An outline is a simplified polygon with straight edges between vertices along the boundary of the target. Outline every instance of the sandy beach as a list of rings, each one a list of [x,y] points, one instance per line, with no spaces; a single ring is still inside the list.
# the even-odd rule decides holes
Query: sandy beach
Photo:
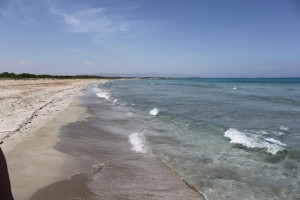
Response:
[[[84,95],[79,99],[82,90],[91,84],[105,82],[100,80],[42,80],[14,81],[10,80],[0,82],[2,91],[1,96],[1,137],[4,142],[1,146],[6,156],[11,180],[13,195],[16,200],[91,199],[204,199],[201,195],[182,181],[177,173],[171,169],[155,156],[150,154],[142,154],[132,151],[128,138],[134,128],[130,122],[134,118],[128,117],[128,112],[121,110],[114,110],[113,104],[106,99],[102,100],[93,93],[91,89],[85,91]]]
[[[35,80],[1,80],[0,83],[1,92],[0,97],[0,140],[3,140],[13,135],[21,133],[22,136],[40,127],[50,119],[52,115],[57,115],[61,111],[65,109],[72,100],[74,96],[78,95],[80,91],[90,84],[100,82],[99,80],[62,80],[40,79]]]
[[[104,82],[101,80],[50,80],[4,80],[0,81],[1,94],[0,95],[0,138],[5,142],[1,146],[7,159],[13,191],[15,199],[28,199],[34,191],[48,184],[61,179],[67,177],[68,173],[63,173],[62,164],[67,157],[52,148],[58,140],[58,132],[61,125],[77,120],[85,110],[77,106],[78,102],[74,101],[74,97],[78,96],[82,90],[90,84]],[[30,179],[30,184],[27,183]]]

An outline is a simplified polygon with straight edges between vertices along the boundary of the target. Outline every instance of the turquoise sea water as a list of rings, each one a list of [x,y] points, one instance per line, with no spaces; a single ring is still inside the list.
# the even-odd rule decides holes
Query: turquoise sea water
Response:
[[[300,79],[138,79],[111,81],[98,88],[97,94],[118,106],[126,107],[132,113],[142,119],[144,123],[144,128],[133,133],[129,139],[133,146],[133,150],[142,153],[151,153],[157,155],[172,168],[176,170],[185,181],[203,194],[208,199],[300,199]]]

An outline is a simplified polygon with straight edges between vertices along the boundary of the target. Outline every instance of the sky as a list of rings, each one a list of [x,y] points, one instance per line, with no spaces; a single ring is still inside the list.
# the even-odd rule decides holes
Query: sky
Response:
[[[70,74],[127,73],[162,73],[183,74],[202,77],[300,77],[300,0],[295,0],[0,0],[0,72],[47,74]]]

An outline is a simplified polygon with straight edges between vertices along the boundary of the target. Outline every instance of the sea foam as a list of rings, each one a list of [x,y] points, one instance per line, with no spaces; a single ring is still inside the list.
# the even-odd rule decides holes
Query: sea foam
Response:
[[[284,131],[285,132],[289,131],[289,128],[284,126],[280,126],[279,129],[280,131]]]
[[[268,150],[266,151],[272,154],[275,154],[280,151],[284,150],[286,146],[286,144],[272,138],[263,138],[257,135],[252,134],[245,132],[243,132],[233,128],[231,128],[226,131],[225,130],[224,136],[230,139],[230,143],[239,144],[249,148],[263,148]]]
[[[281,136],[285,134],[285,132],[281,131],[274,131],[273,133],[277,136]]]
[[[97,94],[95,95],[101,98],[105,98],[103,99],[109,100],[110,97],[108,92],[100,89],[96,87],[93,88],[95,94]]]
[[[141,133],[138,133],[136,132],[134,133],[129,136],[129,142],[130,142],[132,146],[132,150],[140,153],[146,153],[146,147],[145,147]]]
[[[160,110],[159,109],[155,107],[154,109],[150,110],[149,114],[153,116],[156,116],[159,112]]]
[[[287,145],[281,142],[280,141],[273,138],[265,138],[266,141],[276,144],[278,144],[278,145],[286,147]]]

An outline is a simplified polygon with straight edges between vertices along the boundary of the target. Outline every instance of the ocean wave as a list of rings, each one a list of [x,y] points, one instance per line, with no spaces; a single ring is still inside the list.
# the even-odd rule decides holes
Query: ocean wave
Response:
[[[136,132],[132,134],[129,137],[129,142],[130,142],[132,146],[132,150],[140,153],[146,153],[147,151],[147,150],[142,137],[142,132]]]
[[[279,131],[274,131],[273,133],[277,136],[281,136],[285,134],[285,132]]]
[[[269,134],[267,131],[263,130],[259,131],[257,131],[258,134],[267,135]]]
[[[289,130],[289,128],[285,126],[280,126],[279,129],[281,131],[288,132]]]
[[[231,128],[226,131],[225,130],[224,136],[230,139],[230,143],[239,144],[249,148],[262,148],[268,150],[266,151],[272,154],[275,154],[280,151],[283,151],[287,145],[279,141],[272,138],[264,138],[260,136],[252,134],[245,132],[243,132],[233,128]]]
[[[159,109],[155,107],[154,109],[150,110],[149,114],[153,116],[157,116],[157,114],[158,114],[160,110]]]
[[[111,99],[110,98],[110,94],[108,92],[98,88],[99,87],[93,87],[93,90],[96,95],[97,96],[101,98],[103,98],[107,100]]]
[[[118,99],[114,99],[113,102],[113,104],[117,103]]]
[[[286,147],[287,145],[281,142],[280,141],[273,138],[265,138],[266,141],[276,144],[278,144],[278,145]]]

